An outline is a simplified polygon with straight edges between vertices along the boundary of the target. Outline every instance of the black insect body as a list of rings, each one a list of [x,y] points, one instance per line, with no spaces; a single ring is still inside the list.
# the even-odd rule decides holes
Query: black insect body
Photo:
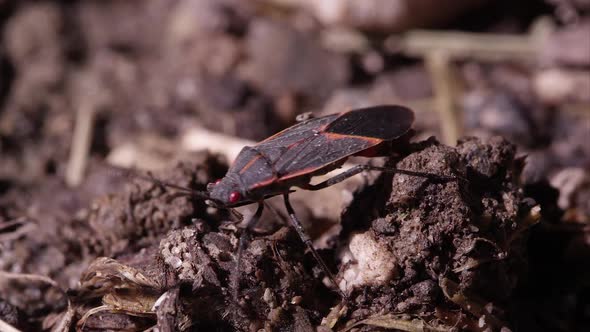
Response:
[[[260,201],[269,196],[288,193],[293,186],[308,189],[315,189],[308,183],[312,176],[324,174],[340,166],[348,157],[374,149],[383,143],[397,139],[410,131],[414,119],[412,110],[399,106],[378,106],[315,118],[302,122],[282,131],[252,147],[245,147],[239,154],[224,178],[208,187],[210,198],[223,206],[228,207]]]
[[[295,214],[289,199],[289,193],[296,187],[308,190],[319,190],[342,181],[365,170],[377,170],[425,177],[446,178],[432,174],[366,165],[358,165],[318,184],[310,184],[311,177],[327,173],[341,166],[348,158],[355,155],[368,157],[387,154],[397,144],[407,143],[407,136],[411,135],[414,115],[411,110],[402,106],[386,105],[352,110],[341,113],[306,120],[284,130],[266,139],[251,147],[244,147],[223,178],[207,186],[207,192],[190,191],[190,195],[209,200],[209,204],[217,207],[228,208],[254,203],[258,204],[257,211],[249,221],[241,237],[237,255],[236,276],[239,269],[239,264],[247,235],[254,227],[262,214],[265,198],[282,194],[290,222],[315,258],[325,274],[329,277],[345,300],[347,296],[339,289],[332,274],[313,247],[312,243]],[[186,191],[188,189],[150,179],[163,185]],[[236,282],[233,295],[237,298],[238,287]]]

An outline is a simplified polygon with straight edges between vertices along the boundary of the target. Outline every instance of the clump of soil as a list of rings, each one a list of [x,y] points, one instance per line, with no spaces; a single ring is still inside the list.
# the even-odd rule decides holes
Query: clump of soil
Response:
[[[161,240],[159,246],[153,246],[134,254],[123,257],[117,261],[106,258],[98,258],[82,276],[82,285],[75,298],[76,303],[87,303],[90,298],[101,298],[106,305],[102,310],[98,303],[92,308],[87,305],[78,310],[86,313],[78,323],[85,330],[112,328],[123,328],[130,320],[137,326],[156,326],[165,331],[185,331],[195,329],[217,329],[246,331],[264,328],[270,329],[293,330],[293,324],[305,324],[310,327],[319,324],[321,303],[312,296],[321,285],[319,280],[310,274],[309,263],[305,258],[302,245],[294,232],[284,228],[271,235],[252,241],[243,253],[240,271],[236,274],[236,258],[238,239],[235,226],[212,227],[200,219],[194,225],[171,231]],[[238,302],[235,301],[235,280],[240,283]],[[114,308],[125,308],[123,313],[113,314]],[[131,303],[141,301],[141,306]]]
[[[453,148],[433,142],[395,163],[397,168],[452,177],[448,179],[420,177],[398,174],[383,180],[382,185],[392,190],[387,201],[373,199],[374,188],[367,188],[343,216],[343,223],[354,223],[345,253],[341,287],[351,293],[350,311],[346,320],[355,321],[385,314],[404,313],[433,326],[451,326],[473,330],[497,329],[510,326],[510,314],[503,309],[509,302],[519,279],[526,271],[526,231],[535,217],[531,217],[532,201],[525,199],[518,180],[523,163],[515,158],[515,146],[500,138],[495,138],[486,142],[473,138],[466,138]],[[363,211],[377,211],[377,218],[371,220],[370,215],[359,216],[357,211],[361,205]]]

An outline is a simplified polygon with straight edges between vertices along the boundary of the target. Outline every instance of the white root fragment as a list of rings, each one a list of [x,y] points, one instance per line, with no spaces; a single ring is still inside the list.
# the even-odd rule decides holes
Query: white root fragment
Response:
[[[4,321],[0,319],[0,331],[11,332],[20,332],[20,330],[16,328]]]
[[[339,286],[343,291],[348,292],[353,288],[366,285],[382,285],[388,282],[397,274],[396,267],[397,259],[391,250],[383,243],[378,241],[370,231],[353,235],[350,242],[349,247],[350,253],[352,257],[348,257],[351,262],[342,274],[342,279]]]
[[[244,146],[251,146],[257,143],[252,141],[218,133],[202,128],[195,127],[190,129],[185,132],[181,139],[181,148],[187,151],[197,151],[208,150],[212,152],[221,154],[228,158],[228,160],[234,160],[235,158]]]
[[[536,73],[533,79],[533,84],[535,92],[543,102],[558,105],[567,102],[582,103],[586,103],[586,111],[590,110],[590,71],[580,70],[571,70],[559,68],[552,68],[550,69],[542,70]]]

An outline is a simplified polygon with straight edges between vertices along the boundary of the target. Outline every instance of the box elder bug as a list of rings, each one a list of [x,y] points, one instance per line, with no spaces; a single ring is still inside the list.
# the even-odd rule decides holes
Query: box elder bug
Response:
[[[406,143],[413,132],[411,128],[414,120],[414,112],[404,106],[384,105],[351,110],[316,118],[311,118],[296,124],[252,146],[243,148],[223,178],[208,185],[206,192],[191,191],[186,193],[207,200],[209,205],[222,208],[230,208],[253,203],[258,203],[257,210],[250,220],[240,238],[237,256],[236,275],[239,270],[240,259],[245,245],[245,239],[256,224],[263,212],[265,199],[273,196],[282,195],[291,224],[325,273],[345,300],[347,296],[338,286],[332,273],[313,247],[312,242],[299,221],[289,200],[289,194],[294,186],[308,190],[319,190],[340,182],[365,170],[374,170],[440,179],[452,179],[449,177],[426,173],[367,165],[358,165],[320,183],[310,184],[311,177],[324,174],[342,166],[348,157],[355,156],[371,157],[388,155],[393,147]],[[150,179],[162,185],[186,191],[187,189],[153,179]],[[239,283],[235,283],[234,296],[237,297]]]

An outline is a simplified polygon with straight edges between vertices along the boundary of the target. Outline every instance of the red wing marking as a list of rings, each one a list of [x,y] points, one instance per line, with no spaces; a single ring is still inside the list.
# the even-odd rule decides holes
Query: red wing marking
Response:
[[[315,136],[314,140],[304,146],[296,146],[290,149],[274,164],[280,181],[291,179],[295,177],[314,172],[320,169],[342,161],[350,156],[377,145],[384,141],[380,139],[352,136],[325,132]]]
[[[245,172],[261,158],[261,157],[262,156],[258,155],[254,157],[249,161],[244,166],[239,172],[239,174],[243,174]]]
[[[379,151],[380,152],[381,143],[380,143],[357,153],[353,155],[356,156],[365,157],[369,158],[378,156],[380,155]]]
[[[258,182],[250,186],[249,189],[254,189],[267,186],[278,180],[278,178],[277,177],[273,177],[271,178],[265,179],[264,181]]]
[[[326,137],[329,141],[334,141],[344,139],[350,139],[348,138],[358,139],[367,142],[370,146],[382,143],[383,139],[376,138],[363,136],[341,134],[329,132],[322,132],[321,135]]]

